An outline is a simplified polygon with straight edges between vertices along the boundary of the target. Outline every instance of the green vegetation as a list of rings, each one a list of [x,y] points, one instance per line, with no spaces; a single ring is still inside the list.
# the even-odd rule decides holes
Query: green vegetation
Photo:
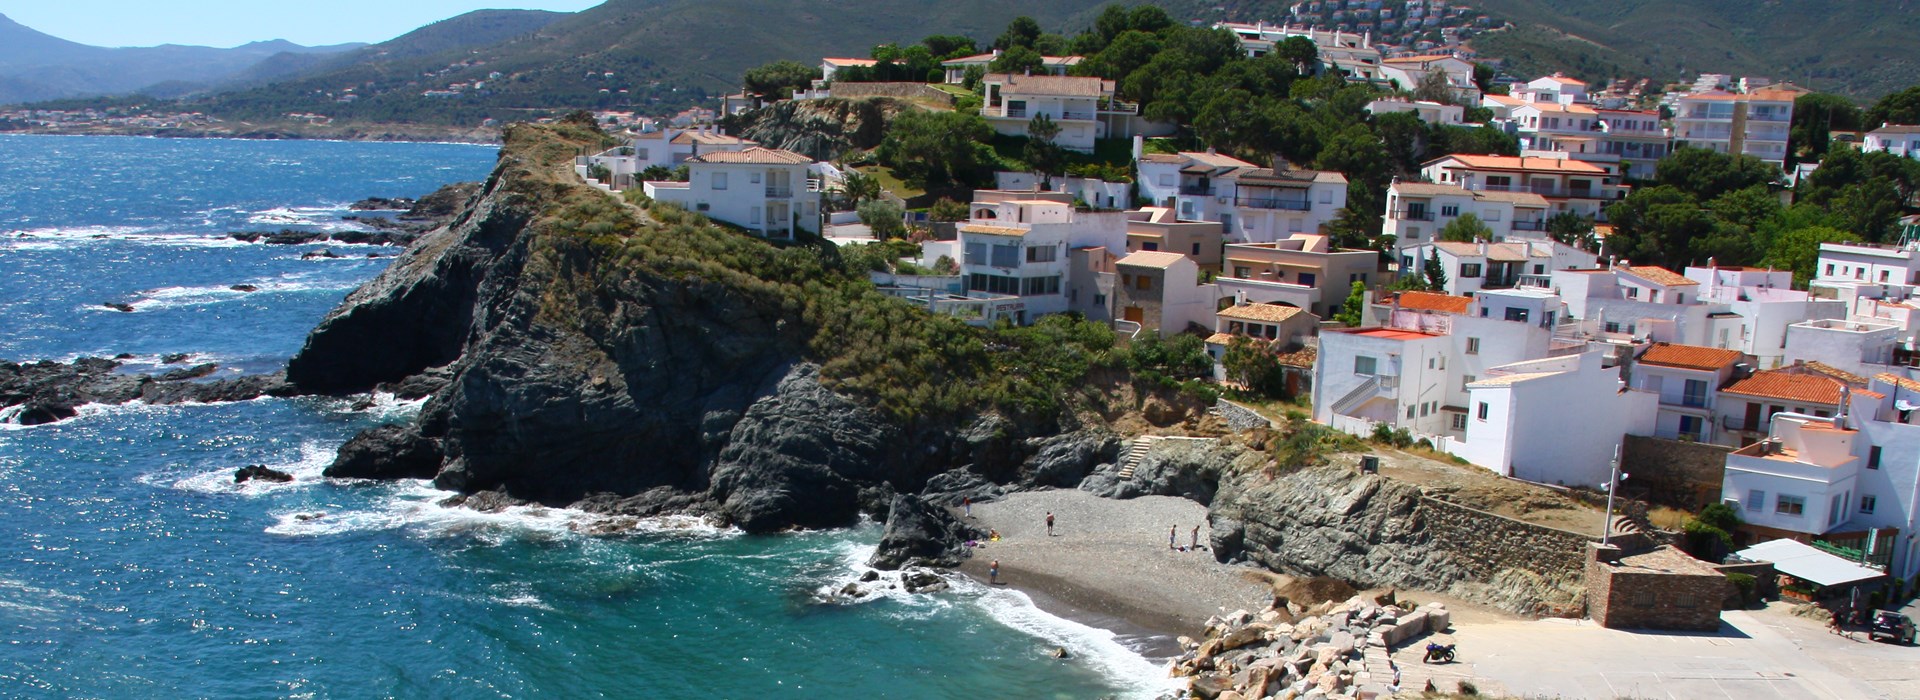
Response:
[[[977,114],[914,111],[901,114],[890,124],[885,138],[876,152],[878,159],[909,184],[918,187],[967,184],[978,179],[986,159],[986,145],[992,133],[984,118]]]
[[[793,91],[809,88],[813,81],[821,78],[821,70],[816,66],[810,66],[789,60],[783,60],[756,67],[745,72],[742,78],[743,89],[748,93],[769,100],[787,99]]]
[[[1234,338],[1223,353],[1221,364],[1225,370],[1227,379],[1245,388],[1247,392],[1258,398],[1287,400],[1292,398],[1286,390],[1284,371],[1269,343],[1241,336]]]
[[[1334,314],[1333,320],[1354,328],[1360,327],[1363,317],[1367,288],[1364,282],[1355,281],[1352,285],[1349,296],[1345,299],[1340,310]]]
[[[866,225],[877,239],[882,240],[905,237],[904,209],[890,200],[878,199],[865,202],[858,205],[857,213],[862,224]]]
[[[1438,234],[1439,240],[1453,242],[1476,242],[1484,240],[1491,241],[1493,234],[1492,229],[1476,215],[1470,212],[1463,212],[1455,219],[1442,228]]]
[[[1686,536],[1686,549],[1696,556],[1712,561],[1718,561],[1720,557],[1733,543],[1732,532],[1738,529],[1742,522],[1737,511],[1724,503],[1714,503],[1702,509],[1698,515],[1687,521],[1683,529]]]

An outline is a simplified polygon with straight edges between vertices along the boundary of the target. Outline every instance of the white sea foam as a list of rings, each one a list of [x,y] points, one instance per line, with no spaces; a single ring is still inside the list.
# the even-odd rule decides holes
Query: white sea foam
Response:
[[[1044,646],[1066,648],[1074,658],[1102,675],[1126,685],[1124,697],[1145,699],[1158,697],[1178,690],[1179,684],[1168,676],[1168,666],[1149,659],[1122,643],[1115,633],[1056,616],[1042,610],[1023,592],[1003,588],[990,588],[969,579],[958,583],[955,588],[963,595],[972,595],[973,603],[998,623],[1040,640]]]
[[[84,227],[58,227],[0,232],[0,248],[16,250],[61,250],[115,241],[179,247],[228,248],[251,244],[221,235],[163,233],[164,229],[130,226],[88,226]]]
[[[203,306],[239,300],[255,294],[265,294],[311,292],[343,292],[352,290],[356,285],[349,281],[312,279],[302,274],[284,276],[275,280],[251,281],[243,283],[254,287],[255,291],[250,292],[231,289],[232,285],[172,286],[140,291],[140,298],[128,303],[137,312],[144,312],[178,308]],[[82,306],[83,310],[109,312],[118,311],[96,304]]]
[[[265,464],[269,468],[288,473],[294,477],[293,481],[281,483],[255,479],[241,484],[234,483],[234,473],[238,466],[224,467],[179,478],[168,476],[144,477],[143,481],[182,490],[206,493],[256,496],[283,490],[308,487],[323,480],[322,472],[333,461],[336,451],[331,445],[311,441],[302,444],[298,456],[288,461]]]
[[[278,512],[275,524],[265,529],[269,533],[288,536],[322,536],[374,530],[408,529],[426,537],[470,536],[494,544],[513,538],[530,536],[555,538],[582,537],[613,518],[572,509],[534,505],[514,506],[495,512],[483,512],[463,507],[440,504],[457,493],[434,488],[427,480],[404,480],[381,485],[390,492],[372,507],[332,511],[318,509]],[[736,536],[737,530],[716,527],[700,519],[682,515],[636,519],[625,533],[698,537]]]

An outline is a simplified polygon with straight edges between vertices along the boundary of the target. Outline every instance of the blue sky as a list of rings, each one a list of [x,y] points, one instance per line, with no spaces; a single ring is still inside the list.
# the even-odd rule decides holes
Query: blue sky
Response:
[[[195,0],[164,2],[150,0],[0,0],[0,13],[19,23],[63,39],[99,46],[149,46],[168,43],[228,47],[259,40],[285,39],[306,45],[385,41],[417,27],[476,9],[532,9],[576,11],[600,4],[603,0]]]

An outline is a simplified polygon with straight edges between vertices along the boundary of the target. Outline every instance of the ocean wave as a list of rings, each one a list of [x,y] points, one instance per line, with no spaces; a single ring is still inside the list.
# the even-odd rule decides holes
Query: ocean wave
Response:
[[[365,230],[365,226],[356,222],[343,220],[349,209],[344,205],[329,205],[304,207],[278,207],[251,213],[246,220],[253,225],[290,227],[294,226],[311,228],[329,232],[336,231]]]
[[[265,464],[269,468],[294,476],[293,481],[281,483],[255,479],[244,483],[234,484],[234,471],[243,465],[233,465],[178,478],[157,475],[138,479],[147,483],[187,491],[215,494],[237,494],[255,496],[296,488],[304,488],[323,481],[323,470],[332,463],[337,451],[334,446],[310,440],[300,446],[299,455],[291,460]]]
[[[989,617],[998,623],[1040,640],[1043,646],[1065,648],[1075,658],[1106,677],[1127,685],[1124,697],[1145,699],[1156,698],[1178,690],[1179,682],[1168,677],[1168,666],[1149,659],[1122,643],[1115,633],[1056,616],[1041,610],[1026,594],[1016,590],[987,586],[968,579],[955,584],[956,591],[967,596]]]
[[[232,289],[232,285],[172,286],[141,291],[140,298],[128,303],[136,312],[143,312],[179,308],[203,306],[239,300],[255,294],[284,294],[310,292],[349,292],[358,285],[354,282],[342,280],[315,280],[293,275],[275,280],[239,283],[255,287],[251,292]],[[88,304],[81,308],[88,311],[116,311],[97,304]]]
[[[112,404],[90,403],[75,406],[76,415],[63,421],[31,426],[18,423],[19,414],[24,411],[24,406],[14,406],[0,411],[0,431],[32,430],[37,428],[71,424],[110,415],[146,412],[156,410],[172,410],[176,407],[149,405],[139,399],[122,404]]]
[[[530,505],[509,507],[495,512],[485,512],[441,503],[457,493],[435,488],[428,480],[405,480],[383,484],[389,491],[374,507],[336,511],[306,510],[280,512],[275,515],[276,522],[264,531],[282,536],[325,536],[367,531],[407,529],[430,538],[465,536],[493,545],[528,536],[555,538],[591,537],[610,521],[621,520],[618,534],[666,535],[684,537],[722,537],[740,534],[734,529],[717,527],[693,516],[665,516],[634,519],[600,515],[574,509]]]
[[[164,228],[129,226],[84,226],[80,227],[56,227],[0,232],[0,249],[45,251],[62,250],[99,244],[103,242],[122,242],[181,247],[218,248],[232,248],[251,244],[221,235],[189,233],[166,233]]]

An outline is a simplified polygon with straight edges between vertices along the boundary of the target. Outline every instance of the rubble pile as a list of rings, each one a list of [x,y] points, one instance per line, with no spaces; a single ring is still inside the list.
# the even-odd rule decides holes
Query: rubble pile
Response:
[[[1202,641],[1183,636],[1179,641],[1186,653],[1174,660],[1172,676],[1190,678],[1189,695],[1208,700],[1303,700],[1311,698],[1366,700],[1391,696],[1396,674],[1388,655],[1390,649],[1429,632],[1441,632],[1449,627],[1451,614],[1440,602],[1409,609],[1410,603],[1355,598],[1302,611],[1282,597],[1258,614],[1242,610],[1209,619]]]

